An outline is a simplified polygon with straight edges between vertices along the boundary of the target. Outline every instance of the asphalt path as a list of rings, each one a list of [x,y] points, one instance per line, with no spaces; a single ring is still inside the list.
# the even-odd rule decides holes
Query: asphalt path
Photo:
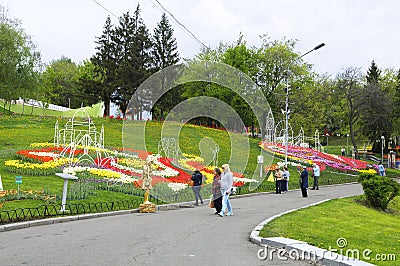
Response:
[[[234,215],[230,217],[220,217],[214,214],[214,210],[205,205],[193,208],[185,208],[177,210],[161,211],[151,214],[136,213],[34,227],[0,233],[0,265],[136,265],[310,265],[308,261],[258,260],[257,253],[261,247],[248,241],[251,230],[258,224],[267,218],[285,211],[308,205],[322,200],[362,194],[362,188],[358,183],[319,188],[321,190],[309,191],[309,198],[302,198],[299,190],[290,191],[285,194],[273,194],[269,193],[248,197],[231,199]]]

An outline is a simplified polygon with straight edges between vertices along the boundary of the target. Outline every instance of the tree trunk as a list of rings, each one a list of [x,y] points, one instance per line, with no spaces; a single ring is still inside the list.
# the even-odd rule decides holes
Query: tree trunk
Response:
[[[103,100],[104,104],[104,109],[103,116],[108,117],[110,114],[110,99],[107,97],[106,97],[103,99],[104,101]]]

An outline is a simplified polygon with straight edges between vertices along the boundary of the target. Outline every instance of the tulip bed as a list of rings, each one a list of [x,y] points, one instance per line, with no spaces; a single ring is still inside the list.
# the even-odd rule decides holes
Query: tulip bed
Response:
[[[347,173],[351,174],[368,173],[377,173],[377,165],[369,163],[365,161],[353,159],[348,157],[330,154],[322,152],[308,148],[304,148],[296,146],[289,146],[287,155],[290,162],[298,166],[304,165],[312,167],[310,166],[315,162],[320,168],[322,172],[328,169],[333,171]],[[285,147],[281,144],[266,142],[261,142],[260,147],[265,151],[272,154],[277,157],[284,158],[285,151]]]
[[[158,184],[165,183],[172,194],[182,190],[187,189],[192,185],[191,176],[191,172],[199,168],[205,178],[205,185],[212,183],[213,177],[213,167],[203,165],[204,160],[196,155],[190,154],[183,154],[182,158],[175,162],[168,158],[164,158],[145,151],[126,149],[102,149],[94,147],[76,147],[72,149],[60,146],[56,147],[51,143],[32,143],[30,150],[20,150],[16,152],[18,159],[6,160],[5,165],[7,171],[17,175],[42,177],[43,176],[52,176],[57,172],[61,172],[75,175],[80,177],[80,184],[78,190],[87,190],[88,188],[115,191],[131,194],[133,189],[140,190],[141,183],[140,179],[145,161],[148,156],[153,156],[152,185],[156,187]],[[101,152],[105,154],[112,154],[112,156],[94,159],[92,164],[82,163],[78,160],[79,156],[84,154],[85,152],[91,155]],[[244,178],[239,173],[234,173],[234,186],[241,186],[253,180]],[[81,199],[87,198],[92,193],[85,191],[82,195]],[[117,186],[129,187],[129,189],[122,190],[113,188]],[[81,182],[95,184],[95,186],[82,186]],[[79,196],[68,196],[74,199],[80,199]],[[77,189],[73,182],[71,189]],[[139,191],[135,194],[141,194]],[[106,185],[98,185],[102,183]],[[78,193],[71,193],[75,195]]]

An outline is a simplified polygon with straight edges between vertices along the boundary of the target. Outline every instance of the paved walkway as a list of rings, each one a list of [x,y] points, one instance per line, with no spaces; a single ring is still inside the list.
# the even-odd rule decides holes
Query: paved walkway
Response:
[[[137,213],[42,226],[33,227],[0,233],[0,265],[18,265],[22,264],[37,265],[174,265],[309,265],[309,262],[289,261],[262,261],[257,258],[257,252],[261,246],[250,243],[249,238],[252,229],[263,220],[279,213],[326,199],[362,194],[362,186],[355,184],[338,186],[324,187],[317,191],[309,191],[309,198],[302,198],[299,191],[291,191],[286,194],[267,194],[231,200],[235,216],[222,218],[214,215],[214,211],[207,206],[168,211],[162,211],[152,214],[143,214]]]

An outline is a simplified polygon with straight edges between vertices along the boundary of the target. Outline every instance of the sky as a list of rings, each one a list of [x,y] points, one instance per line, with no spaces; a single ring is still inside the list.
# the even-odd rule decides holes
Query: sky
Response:
[[[271,40],[294,39],[298,41],[294,51],[302,54],[310,50],[323,41],[326,46],[305,56],[303,60],[313,65],[313,70],[320,74],[327,74],[334,76],[347,67],[360,67],[366,72],[373,59],[379,68],[400,68],[400,33],[400,19],[396,18],[400,9],[400,0],[386,0],[382,1],[370,0],[246,0],[157,0],[178,20],[206,45],[215,49],[220,42],[227,43],[235,43],[241,31],[248,45],[260,47],[261,43],[260,35],[267,34]],[[127,12],[133,13],[139,2],[143,19],[151,33],[160,20],[163,12],[155,0],[0,0],[1,5],[7,7],[9,17],[20,19],[25,32],[31,36],[42,55],[42,60],[47,63],[65,56],[77,63],[90,58],[95,52],[95,39],[101,35],[106,18],[110,15],[114,26],[118,23],[118,17]],[[200,51],[201,44],[169,17],[168,17],[173,27],[181,58],[191,58]]]

